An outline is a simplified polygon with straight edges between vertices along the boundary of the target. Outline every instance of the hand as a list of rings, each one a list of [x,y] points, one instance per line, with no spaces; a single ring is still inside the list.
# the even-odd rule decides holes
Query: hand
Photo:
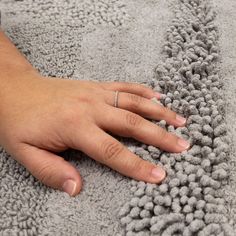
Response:
[[[175,126],[183,126],[186,120],[170,110],[151,101],[150,98],[160,96],[148,87],[132,83],[81,81],[77,81],[42,77],[36,73],[28,73],[27,77],[20,75],[14,86],[7,87],[1,96],[0,113],[0,144],[20,163],[24,166],[38,179],[45,184],[54,188],[62,190],[73,196],[80,192],[82,184],[80,173],[71,164],[55,154],[70,148],[80,150],[95,160],[102,163],[123,174],[132,178],[152,183],[158,183],[165,178],[165,172],[160,167],[143,160],[131,152],[119,142],[105,131],[126,137],[130,137],[150,145],[156,146],[169,152],[180,152],[189,148],[189,143],[166,131],[143,117],[159,120],[163,119]],[[119,108],[113,107],[115,90],[119,90]]]

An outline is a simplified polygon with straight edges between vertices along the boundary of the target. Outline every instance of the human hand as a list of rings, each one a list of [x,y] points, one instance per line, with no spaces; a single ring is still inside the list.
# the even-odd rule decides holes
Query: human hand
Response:
[[[165,171],[153,164],[138,157],[105,131],[126,137],[130,137],[150,145],[156,146],[169,152],[180,152],[189,148],[189,143],[168,132],[143,117],[159,120],[165,119],[169,125],[183,126],[186,120],[167,108],[153,102],[149,98],[160,96],[148,87],[132,83],[83,81],[77,81],[42,77],[38,73],[34,72],[24,76],[20,75],[15,84],[8,87],[0,94],[0,143],[15,159],[29,170],[35,177],[48,186],[67,192],[70,196],[74,196],[80,192],[82,184],[81,176],[76,168],[56,154],[69,148],[80,150],[95,160],[102,163],[123,174],[132,178],[152,183],[158,183],[165,178]],[[113,107],[115,91],[119,90],[119,108]]]

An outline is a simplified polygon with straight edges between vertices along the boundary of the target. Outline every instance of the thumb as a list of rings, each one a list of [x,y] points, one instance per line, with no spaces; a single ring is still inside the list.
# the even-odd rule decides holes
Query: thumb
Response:
[[[34,176],[44,184],[53,188],[61,190],[67,193],[71,196],[77,195],[80,191],[82,187],[82,182],[81,177],[78,171],[70,163],[66,161],[61,157],[54,154],[48,151],[29,145],[25,145],[18,150],[16,158],[20,163],[28,169],[33,176]]]

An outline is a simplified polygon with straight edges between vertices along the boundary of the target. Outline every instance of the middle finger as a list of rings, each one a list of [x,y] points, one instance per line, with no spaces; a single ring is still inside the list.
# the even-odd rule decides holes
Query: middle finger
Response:
[[[190,144],[185,140],[173,134],[168,132],[162,128],[149,121],[138,115],[129,111],[109,106],[110,105],[105,105],[104,109],[100,110],[106,110],[105,116],[104,113],[99,115],[97,113],[97,117],[102,117],[102,119],[97,118],[97,122],[99,127],[105,130],[110,131],[115,134],[126,137],[131,137],[137,140],[150,145],[156,146],[166,151],[171,152],[181,152],[189,148]]]

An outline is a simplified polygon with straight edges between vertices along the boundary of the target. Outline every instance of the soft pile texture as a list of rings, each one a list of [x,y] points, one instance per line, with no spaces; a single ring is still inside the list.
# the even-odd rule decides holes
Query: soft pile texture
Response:
[[[229,166],[227,162],[229,155],[229,139],[226,135],[226,127],[224,117],[225,111],[221,93],[222,83],[218,73],[217,64],[219,56],[218,51],[218,30],[214,22],[215,13],[208,1],[179,1],[178,5],[174,7],[175,16],[167,32],[167,41],[163,47],[167,58],[156,69],[157,77],[156,86],[166,95],[163,101],[164,105],[188,117],[187,127],[175,129],[171,126],[167,126],[165,122],[160,122],[168,131],[173,132],[191,140],[192,146],[190,150],[181,154],[169,154],[149,146],[146,151],[149,155],[158,160],[166,168],[168,175],[167,179],[160,186],[133,182],[132,190],[135,196],[120,210],[121,221],[126,227],[127,235],[133,235],[133,232],[151,232],[155,234],[168,235],[176,234],[181,235],[233,235],[233,229],[230,224],[225,196],[225,188],[229,171]]]
[[[0,160],[0,235],[160,235],[223,235],[235,235],[235,189],[235,170],[234,149],[230,147],[236,136],[231,130],[234,114],[232,110],[236,104],[230,100],[236,86],[229,86],[233,81],[223,80],[222,76],[227,74],[228,68],[223,60],[219,63],[221,58],[226,57],[229,64],[230,53],[223,41],[230,30],[220,28],[225,24],[220,9],[227,10],[233,0],[227,0],[228,5],[217,0],[213,4],[207,0],[178,0],[174,1],[136,0],[122,1],[118,0],[48,1],[24,1],[2,0],[0,6],[2,13],[2,27],[18,48],[42,74],[72,79],[87,79],[111,81],[127,81],[143,83],[165,94],[161,100],[162,104],[188,117],[187,127],[176,129],[162,121],[155,123],[191,141],[192,146],[189,151],[177,155],[164,152],[155,147],[142,144],[133,140],[119,138],[129,149],[144,159],[160,164],[167,170],[168,176],[161,185],[148,184],[131,180],[93,161],[78,151],[69,151],[60,154],[78,167],[84,179],[84,190],[77,198],[70,198],[64,193],[47,188],[41,184],[1,149]],[[216,18],[215,9],[220,17]],[[228,22],[232,15],[228,14]]]

